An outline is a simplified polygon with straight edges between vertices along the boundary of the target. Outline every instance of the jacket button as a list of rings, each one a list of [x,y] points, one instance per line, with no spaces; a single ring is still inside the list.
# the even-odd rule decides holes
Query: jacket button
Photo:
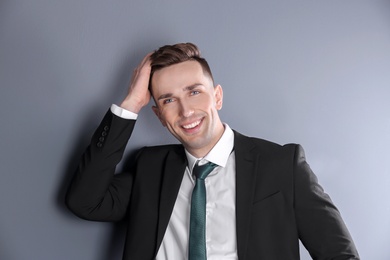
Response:
[[[98,142],[97,145],[97,147],[101,148],[103,145],[101,142]]]
[[[107,134],[106,130],[105,132],[104,130],[101,134],[101,136],[106,136]]]
[[[102,135],[99,139],[100,142],[103,142],[105,139]]]
[[[109,126],[105,126],[103,129],[106,131],[110,130],[109,129]]]

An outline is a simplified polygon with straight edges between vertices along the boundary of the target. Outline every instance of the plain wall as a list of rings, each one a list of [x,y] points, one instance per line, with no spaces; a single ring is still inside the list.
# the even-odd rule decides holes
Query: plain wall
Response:
[[[0,4],[0,177],[0,260],[58,259],[108,260],[121,259],[124,231],[123,224],[88,222],[73,216],[64,206],[64,195],[78,161],[94,130],[112,103],[119,103],[126,93],[132,71],[146,53],[166,44],[191,41],[196,43],[211,65],[216,81],[224,88],[224,106],[220,115],[231,127],[247,135],[261,137],[281,144],[293,142],[303,144],[308,161],[323,186],[340,210],[363,259],[387,260],[390,256],[390,165],[390,1],[312,1],[308,0],[296,1],[191,1],[173,0],[151,1],[97,1],[2,0]],[[160,124],[149,107],[140,113],[133,138],[128,146],[129,154],[140,146],[176,142]],[[303,248],[302,259],[311,259]]]

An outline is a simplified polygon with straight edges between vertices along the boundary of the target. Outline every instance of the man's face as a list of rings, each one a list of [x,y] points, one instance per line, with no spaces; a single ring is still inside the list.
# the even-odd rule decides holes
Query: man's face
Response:
[[[153,110],[160,120],[163,125],[179,140],[190,153],[197,157],[203,157],[209,152],[223,134],[224,128],[217,111],[222,108],[222,101],[223,93],[220,85],[214,87],[211,78],[207,75],[205,75],[201,66],[197,61],[186,61],[158,70],[153,74],[152,81],[152,90],[156,105]]]

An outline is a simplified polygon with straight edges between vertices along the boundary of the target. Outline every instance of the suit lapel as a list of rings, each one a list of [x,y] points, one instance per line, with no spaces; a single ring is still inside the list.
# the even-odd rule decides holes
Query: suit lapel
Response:
[[[165,233],[171,215],[173,210],[174,206],[180,187],[187,162],[183,148],[179,145],[177,149],[173,150],[168,153],[164,170],[163,171],[162,183],[160,199],[159,212],[158,222],[157,237],[157,248],[155,249],[156,255]]]
[[[250,138],[243,136],[235,131],[235,145],[236,169],[236,217],[237,241],[238,259],[245,259],[245,255],[247,246],[251,219],[251,213],[256,181],[256,174],[258,166],[258,153],[254,151],[255,146],[250,140]]]

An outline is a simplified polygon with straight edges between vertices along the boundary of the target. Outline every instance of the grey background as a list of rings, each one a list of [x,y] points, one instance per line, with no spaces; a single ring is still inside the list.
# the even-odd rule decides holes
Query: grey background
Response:
[[[309,162],[325,189],[339,208],[363,259],[385,260],[390,258],[390,189],[389,160],[390,132],[390,1],[279,1],[185,1],[173,0],[151,1],[98,1],[1,0],[0,5],[0,148],[0,260],[49,259],[70,259],[97,260],[120,259],[123,246],[123,224],[89,222],[76,218],[64,206],[64,194],[78,160],[95,128],[111,103],[119,103],[125,94],[132,71],[146,53],[162,45],[190,41],[197,43],[213,69],[216,82],[223,86],[225,97],[221,116],[231,127],[244,133],[282,143],[295,142],[303,145]],[[175,142],[147,107],[141,113],[128,151],[147,145]],[[301,259],[311,259],[303,249]]]

